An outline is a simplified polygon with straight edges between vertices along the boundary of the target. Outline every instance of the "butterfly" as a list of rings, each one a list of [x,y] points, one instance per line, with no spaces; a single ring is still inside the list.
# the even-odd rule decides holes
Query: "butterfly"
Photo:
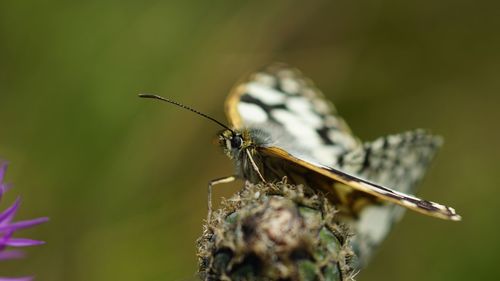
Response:
[[[211,190],[214,185],[233,181],[239,178],[255,183],[279,181],[286,177],[288,183],[305,185],[323,191],[357,232],[361,248],[375,247],[384,239],[393,223],[401,217],[403,207],[429,216],[456,221],[462,219],[453,208],[418,198],[412,195],[442,141],[440,137],[434,136],[423,130],[416,130],[382,137],[370,142],[362,142],[354,136],[343,118],[339,116],[334,106],[324,98],[323,94],[300,71],[283,64],[272,64],[256,72],[233,88],[226,101],[225,108],[229,126],[191,108],[158,96],[143,94],[142,97],[159,98],[186,108],[214,121],[225,129],[218,135],[218,140],[225,153],[235,164],[235,175],[214,180],[209,185],[209,221],[211,213]]]

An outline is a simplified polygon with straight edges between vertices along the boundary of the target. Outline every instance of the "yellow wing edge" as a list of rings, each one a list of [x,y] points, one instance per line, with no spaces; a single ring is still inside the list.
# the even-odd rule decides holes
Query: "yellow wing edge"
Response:
[[[244,93],[245,85],[244,83],[237,83],[232,89],[225,102],[224,106],[227,119],[231,128],[237,129],[241,129],[243,126],[243,122],[241,117],[238,111],[238,103],[240,102],[241,96]]]

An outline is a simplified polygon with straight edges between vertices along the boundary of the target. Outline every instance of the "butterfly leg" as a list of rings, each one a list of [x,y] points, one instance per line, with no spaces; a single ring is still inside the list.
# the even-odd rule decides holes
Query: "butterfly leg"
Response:
[[[225,177],[216,179],[210,181],[208,185],[208,207],[207,224],[210,224],[211,220],[212,212],[212,187],[219,184],[228,183],[232,182],[236,180],[236,176],[229,176]]]
[[[263,176],[260,172],[258,167],[253,158],[249,150],[250,149],[247,149],[245,150],[248,156],[248,160],[249,159],[254,170],[258,175],[262,181],[263,183],[267,183]]]

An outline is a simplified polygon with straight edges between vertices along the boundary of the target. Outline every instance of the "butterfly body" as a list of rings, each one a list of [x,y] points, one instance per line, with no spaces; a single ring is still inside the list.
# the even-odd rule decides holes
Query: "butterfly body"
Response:
[[[225,130],[219,134],[219,142],[225,153],[233,162],[235,166],[235,173],[239,178],[244,179],[256,184],[263,181],[270,182],[282,181],[286,177],[287,183],[294,184],[300,184],[315,188],[324,191],[331,201],[337,203],[342,212],[351,216],[355,216],[360,209],[360,204],[362,200],[355,200],[351,197],[356,196],[357,191],[335,180],[289,161],[284,161],[280,158],[268,154],[266,151],[272,147],[272,136],[264,130],[251,128],[240,131],[230,130]],[[371,203],[375,202],[377,198],[370,198]]]

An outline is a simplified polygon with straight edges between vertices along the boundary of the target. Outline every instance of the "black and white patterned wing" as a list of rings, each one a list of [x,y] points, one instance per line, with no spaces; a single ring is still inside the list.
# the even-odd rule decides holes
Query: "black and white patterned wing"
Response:
[[[381,137],[372,142],[367,142],[354,150],[344,155],[339,159],[338,168],[348,173],[356,175],[369,181],[378,183],[403,193],[414,194],[417,184],[423,177],[432,159],[442,143],[441,137],[431,135],[422,129],[413,131]]]
[[[345,122],[337,113],[333,105],[325,99],[322,94],[309,79],[305,78],[299,71],[282,64],[273,64],[254,74],[250,78],[233,89],[226,102],[226,114],[231,125],[235,128],[254,128],[265,130],[271,137],[274,145],[302,158],[328,166],[334,166],[339,156],[362,146],[360,141],[352,135],[351,131]]]
[[[423,177],[431,161],[443,141],[440,137],[431,135],[423,130],[416,130],[399,134],[391,135],[379,138],[372,142],[365,143],[360,147],[345,155],[339,159],[338,167],[345,172],[357,175],[361,178],[392,188],[397,191],[407,194],[414,194],[418,184]],[[359,216],[359,220],[354,223],[358,233],[353,242],[358,244],[359,255],[363,263],[367,262],[374,250],[385,238],[394,224],[400,219],[405,209],[396,205],[371,205],[363,209]]]

